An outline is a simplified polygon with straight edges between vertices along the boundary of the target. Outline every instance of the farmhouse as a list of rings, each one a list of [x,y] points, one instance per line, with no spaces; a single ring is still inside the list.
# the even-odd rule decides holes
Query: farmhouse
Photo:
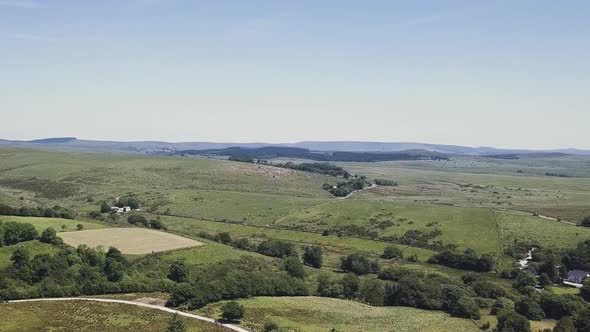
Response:
[[[581,288],[585,279],[590,277],[590,272],[588,272],[580,270],[573,270],[568,272],[567,278],[562,282],[566,285],[572,286],[574,287]]]
[[[132,211],[131,207],[127,206],[121,207],[113,206],[112,208],[111,206],[111,211],[114,212],[119,213],[123,213]]]

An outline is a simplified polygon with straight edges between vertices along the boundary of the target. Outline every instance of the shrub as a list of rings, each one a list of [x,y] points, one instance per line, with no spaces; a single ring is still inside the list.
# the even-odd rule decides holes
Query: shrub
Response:
[[[279,327],[278,324],[272,321],[267,321],[264,323],[263,330],[265,332],[275,332],[279,331]]]
[[[50,227],[50,228],[45,229],[42,233],[41,238],[40,236],[40,241],[44,243],[54,244],[58,244],[63,242],[62,239],[57,236],[55,229],[54,229]]]
[[[257,252],[264,255],[274,257],[283,258],[289,256],[293,256],[297,254],[295,248],[293,244],[289,242],[279,240],[269,239],[271,240],[266,240],[260,243],[257,248]]]
[[[322,247],[317,245],[312,245],[314,246],[307,246],[304,251],[303,258],[305,265],[307,265],[316,268],[321,268],[323,261],[323,252]]]
[[[379,267],[378,262],[374,261],[370,261],[368,257],[364,254],[358,253],[354,253],[347,256],[341,257],[341,268],[343,271],[350,272],[360,275],[375,273],[379,272]]]
[[[144,225],[148,224],[148,222],[146,218],[144,216],[136,214],[132,214],[127,217],[127,221],[128,223],[133,225],[140,224],[144,224]]]
[[[239,320],[244,317],[245,310],[243,306],[237,302],[233,301],[232,301],[225,303],[221,308],[222,312],[221,316],[223,320],[230,321],[234,321]]]
[[[391,245],[392,246],[387,246],[384,250],[383,255],[382,253],[382,258],[387,259],[399,258],[403,258],[403,252],[399,247]]]
[[[497,318],[498,319],[497,332],[531,332],[530,322],[523,316],[511,310],[501,311]]]
[[[302,279],[305,277],[305,271],[303,263],[301,262],[299,258],[295,256],[291,256],[291,257],[286,258],[284,262],[284,267],[286,271],[290,276]]]

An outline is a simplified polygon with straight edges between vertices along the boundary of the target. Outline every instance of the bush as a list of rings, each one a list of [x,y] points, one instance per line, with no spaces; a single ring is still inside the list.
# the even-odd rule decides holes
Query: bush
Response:
[[[140,224],[147,225],[149,224],[147,220],[144,216],[136,214],[132,214],[127,217],[127,221],[128,223],[133,225]]]
[[[102,202],[100,208],[100,213],[107,213],[111,212],[111,206],[105,202]]]
[[[54,229],[50,227],[50,228],[45,229],[42,233],[40,240],[41,242],[45,243],[54,244],[58,244],[63,242],[61,238],[57,236],[55,229]]]
[[[586,227],[590,227],[590,216],[585,217],[583,220],[582,220],[580,225]]]
[[[491,310],[491,314],[496,315],[497,315],[502,311],[507,310],[514,311],[515,305],[513,301],[509,299],[504,297],[499,297],[496,301],[492,306]]]
[[[173,262],[169,270],[168,278],[178,283],[188,282],[190,277],[190,273],[189,268],[183,263],[185,262],[178,261],[177,262]]]
[[[497,332],[531,332],[530,322],[523,316],[511,310],[501,311],[497,318],[498,319]]]
[[[305,271],[303,263],[301,262],[299,258],[295,256],[291,256],[291,257],[286,258],[284,262],[284,267],[287,273],[291,276],[296,278],[303,279],[305,276]]]
[[[264,323],[263,330],[265,332],[275,332],[279,331],[279,327],[278,324],[272,321],[267,321]]]
[[[375,273],[379,273],[379,267],[378,262],[374,261],[370,261],[368,257],[364,254],[358,253],[354,253],[347,256],[341,258],[341,268],[343,271],[350,272],[360,275]]]
[[[305,265],[307,265],[316,268],[321,268],[323,261],[323,252],[322,247],[317,245],[312,245],[314,246],[309,246],[305,247],[305,252],[304,250],[303,258]]]
[[[279,240],[269,239],[271,240],[266,240],[260,243],[257,248],[257,252],[264,255],[274,257],[282,258],[290,256],[294,256],[298,254],[297,253],[293,244],[289,242]]]
[[[243,306],[237,302],[233,301],[232,301],[225,303],[221,308],[222,312],[221,316],[223,320],[228,321],[234,321],[239,320],[244,317],[245,310]]]
[[[479,307],[473,297],[462,296],[449,310],[451,315],[452,316],[480,320],[480,314]]]
[[[399,247],[391,245],[386,247],[381,257],[385,259],[403,258],[403,252]]]

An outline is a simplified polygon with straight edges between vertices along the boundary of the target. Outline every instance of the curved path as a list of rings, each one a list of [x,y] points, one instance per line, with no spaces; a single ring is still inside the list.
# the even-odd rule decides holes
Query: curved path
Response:
[[[66,297],[64,298],[45,298],[31,299],[17,300],[7,301],[10,303],[35,302],[42,301],[89,301],[109,303],[114,303],[132,305],[154,309],[163,311],[171,313],[175,313],[181,316],[196,319],[214,324],[220,325],[230,330],[241,332],[250,332],[250,331],[231,324],[222,324],[217,322],[211,318],[192,314],[169,308],[161,306],[130,301],[113,299],[95,298],[72,298]]]

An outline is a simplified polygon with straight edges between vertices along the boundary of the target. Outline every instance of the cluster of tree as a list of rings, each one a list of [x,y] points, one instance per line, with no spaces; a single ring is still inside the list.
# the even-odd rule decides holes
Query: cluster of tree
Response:
[[[398,184],[397,182],[389,180],[383,179],[374,179],[374,183],[377,185],[384,186],[397,186]]]
[[[177,283],[171,293],[168,304],[172,306],[184,306],[192,310],[202,307],[210,303],[226,300],[232,300],[240,298],[247,298],[253,296],[305,296],[309,293],[304,281],[300,278],[291,276],[282,269],[262,260],[244,256],[237,260],[231,260],[207,269],[199,274],[198,280],[181,283]]]
[[[343,271],[347,272],[351,272],[357,275],[363,275],[367,274],[378,273],[380,268],[379,263],[375,260],[370,260],[365,254],[359,253],[354,253],[349,255],[341,257],[341,262],[340,267]]]
[[[566,251],[562,257],[562,263],[566,266],[568,270],[578,269],[581,270],[590,271],[590,240],[586,240],[579,243],[576,248]]]
[[[437,251],[446,248],[444,247],[451,249],[455,246],[451,244],[443,245],[442,241],[430,241],[433,239],[443,234],[442,232],[438,227],[428,232],[417,230],[409,230],[404,233],[401,237],[395,236],[383,236],[379,238],[379,240],[393,243],[397,243],[410,246],[423,248]]]
[[[140,202],[138,198],[134,196],[125,196],[120,198],[114,202],[114,206],[116,206],[121,208],[127,206],[131,208],[132,209],[139,209],[140,205]]]
[[[362,177],[355,178],[345,182],[338,182],[335,186],[327,183],[323,185],[323,189],[329,192],[334,196],[339,197],[345,197],[356,191],[363,190],[368,183],[365,177],[361,176]]]
[[[132,214],[127,217],[127,221],[129,224],[136,225],[142,225],[145,227],[154,229],[158,229],[167,230],[167,226],[163,223],[159,217],[150,219],[149,220],[142,215],[136,214]]]
[[[288,162],[284,164],[277,164],[274,166],[280,167],[302,171],[327,175],[337,177],[343,177],[347,179],[352,175],[341,167],[327,163],[306,163],[296,164],[292,162]]]
[[[133,274],[129,261],[115,248],[110,248],[106,253],[99,249],[93,249],[83,245],[77,248],[58,246],[59,250],[52,254],[39,254],[33,257],[26,250],[20,249],[15,250],[10,258],[11,265],[0,272],[4,277],[0,283],[0,299],[5,300],[36,297],[58,297],[128,292],[163,291],[169,290],[174,283],[164,280],[152,279],[137,273]]]
[[[348,273],[341,277],[337,277],[327,274],[322,274],[318,276],[318,285],[316,290],[316,294],[323,297],[341,298],[342,299],[356,300],[373,305],[383,305],[384,293],[384,282],[375,278],[359,278],[356,274]]]
[[[34,208],[28,207],[14,208],[4,204],[0,204],[0,215],[23,216],[28,217],[26,216],[40,217],[55,218],[74,219],[76,215],[75,212],[60,206],[56,205],[50,208],[44,208],[40,207]]]
[[[27,223],[7,222],[4,223],[0,221],[0,247],[6,245],[13,245],[22,242],[33,240],[37,238],[38,234],[35,228],[32,224]]]
[[[492,256],[486,254],[479,256],[471,249],[467,249],[462,253],[446,250],[431,257],[428,261],[428,263],[442,265],[458,269],[482,272],[492,271],[494,264],[494,260]]]
[[[274,257],[283,258],[291,256],[296,256],[298,255],[297,251],[295,247],[292,243],[285,241],[273,239],[269,239],[263,241],[259,243],[256,249],[256,252],[268,256]]]

